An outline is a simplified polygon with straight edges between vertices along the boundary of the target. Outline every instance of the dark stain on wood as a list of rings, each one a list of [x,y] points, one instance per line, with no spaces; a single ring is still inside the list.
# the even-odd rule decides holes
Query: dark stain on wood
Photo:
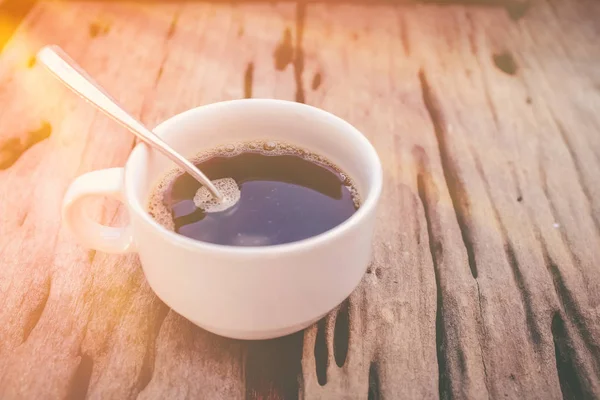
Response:
[[[68,398],[71,400],[81,400],[86,399],[94,364],[93,359],[88,355],[83,354],[79,356],[81,357],[80,363],[72,378],[70,390]]]
[[[100,27],[98,23],[91,23],[89,27],[89,33],[90,37],[94,38],[98,36],[100,31]]]
[[[288,399],[293,400],[298,399],[299,386],[298,386],[301,373],[301,362],[303,342],[303,331],[280,338],[271,340],[248,342],[245,370],[246,380],[246,399]]]
[[[349,305],[349,301],[347,298],[340,306],[337,314],[334,332],[334,358],[337,366],[341,368],[345,363],[347,357],[349,346],[350,322]]]
[[[110,26],[108,23],[104,22],[97,21],[92,23],[91,23],[89,27],[89,35],[91,38],[95,38],[101,35],[106,35],[110,30]]]
[[[247,66],[244,75],[244,98],[251,98],[252,96],[253,82],[253,76],[254,66],[252,62],[250,62]]]
[[[571,346],[569,342],[564,322],[557,311],[553,317],[551,327],[552,334],[554,343],[556,366],[563,398],[566,400],[576,400],[588,398],[593,398],[585,395],[579,378],[576,372],[576,368],[572,356]]]
[[[41,128],[27,133],[23,139],[13,137],[0,142],[0,170],[6,169],[13,165],[21,156],[27,150],[39,142],[47,138],[51,135],[52,130],[51,126],[48,122],[44,122]]]
[[[496,54],[492,56],[494,63],[498,69],[507,74],[512,76],[516,74],[518,70],[518,66],[511,53],[507,51]]]
[[[381,400],[380,389],[380,383],[378,369],[376,362],[371,362],[369,370],[368,389],[368,393],[367,400]]]
[[[290,28],[286,28],[280,42],[273,53],[276,70],[283,71],[289,64],[293,64],[296,89],[295,99],[297,102],[304,103],[305,97],[303,82],[304,60],[303,39],[306,9],[306,5],[298,2],[296,12],[296,39],[294,44],[292,40],[292,34]]]
[[[293,62],[294,56],[294,50],[292,42],[292,36],[290,28],[286,28],[283,34],[281,41],[276,48],[274,52],[275,68],[279,71],[284,70],[289,64]]]
[[[88,261],[90,265],[92,264],[96,255],[96,250],[89,250],[88,253]]]
[[[27,64],[27,68],[31,69],[32,68],[36,65],[36,56],[31,56],[28,60]]]
[[[529,0],[525,1],[521,1],[515,0],[516,1],[511,1],[506,5],[506,9],[509,16],[513,21],[517,21],[524,17],[528,10],[531,4]]]
[[[317,72],[313,77],[311,88],[313,91],[317,90],[320,86],[322,82],[322,77],[321,73]]]
[[[314,354],[316,370],[317,379],[319,384],[323,387],[327,382],[328,354],[327,345],[327,341],[325,329],[326,320],[323,318],[318,322],[317,327],[317,333],[314,350]]]
[[[0,143],[0,169],[5,169],[13,165],[23,152],[22,148],[21,139],[12,137],[14,138],[9,138]]]

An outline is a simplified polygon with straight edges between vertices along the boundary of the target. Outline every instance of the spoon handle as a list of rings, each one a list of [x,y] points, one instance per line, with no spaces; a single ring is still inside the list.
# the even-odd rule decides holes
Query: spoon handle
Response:
[[[37,58],[43,65],[68,87],[136,135],[142,141],[161,152],[210,190],[217,199],[222,199],[220,192],[213,184],[196,166],[174,150],[139,121],[124,110],[102,87],[59,47],[54,44],[43,48],[39,51]]]

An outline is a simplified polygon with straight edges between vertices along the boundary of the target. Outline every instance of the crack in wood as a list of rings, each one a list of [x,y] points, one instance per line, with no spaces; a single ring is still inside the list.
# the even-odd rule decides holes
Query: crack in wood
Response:
[[[315,371],[319,385],[323,386],[327,384],[327,379],[328,359],[329,361],[326,339],[326,319],[324,318],[318,322],[317,327],[317,334],[314,347]]]
[[[594,365],[594,369],[600,373],[600,346],[594,342],[594,336],[587,326],[587,320],[585,316],[581,311],[574,296],[569,289],[566,284],[560,269],[557,264],[550,255],[546,244],[541,237],[541,232],[536,233],[542,245],[542,251],[546,266],[551,275],[553,284],[562,310],[564,311],[565,315],[577,330],[588,351],[592,354],[592,359],[595,360]]]
[[[425,72],[422,68],[418,73],[422,91],[423,101],[432,123],[437,141],[440,158],[446,184],[450,195],[460,231],[467,254],[469,266],[476,285],[480,320],[478,326],[480,333],[478,337],[484,376],[484,382],[488,396],[490,394],[486,362],[483,349],[482,338],[487,338],[480,286],[477,277],[477,268],[472,237],[470,214],[470,205],[468,197],[464,189],[464,183],[460,178],[458,171],[458,166],[447,147],[445,119],[443,115],[439,101],[435,96],[429,85]]]
[[[380,387],[379,370],[378,366],[376,362],[371,362],[369,369],[368,387],[368,391],[367,400],[381,400]]]
[[[481,78],[481,82],[487,105],[491,113],[496,129],[499,133],[501,132],[498,114],[495,104],[493,102],[488,81],[483,75]],[[471,18],[469,17],[471,24],[473,30],[474,28],[474,24]],[[477,48],[474,49],[474,54],[477,55]],[[480,64],[480,62],[477,58],[477,63]],[[484,68],[481,69],[484,70]]]
[[[24,211],[22,216],[19,219],[17,223],[18,228],[19,227],[22,227],[25,223],[29,214],[28,210]]]
[[[555,224],[554,228],[557,229],[560,234],[562,243],[568,251],[571,262],[578,259],[569,245],[569,240],[563,224],[561,224],[558,218],[558,211],[556,206],[550,195],[550,193],[548,185],[546,172],[543,163],[543,151],[542,144],[538,142],[538,171],[542,190],[548,202],[550,213]],[[538,236],[540,242],[545,246],[545,242],[542,239],[541,231]]]
[[[23,328],[23,342],[27,341],[30,335],[33,330],[37,325],[40,319],[47,304],[50,295],[51,285],[51,276],[48,276],[40,287],[39,292],[34,294],[31,289],[27,294],[28,297],[32,297],[35,296],[38,303],[34,308],[28,315]],[[37,287],[33,290],[38,291]]]
[[[512,178],[515,185],[515,189],[517,196],[517,201],[522,203],[523,199],[523,195],[521,187],[516,170],[514,163],[511,161],[509,161],[509,169],[511,173]]]
[[[175,13],[172,20],[166,37],[167,41],[171,39],[174,35],[176,31],[179,18],[180,14],[180,12],[176,12],[178,13]]]
[[[556,367],[562,394],[564,400],[578,400],[586,398],[592,398],[587,392],[584,398],[584,391],[579,377],[576,372],[576,367],[573,360],[573,355],[572,344],[569,340],[564,322],[559,312],[555,312],[552,319],[551,328],[554,344]]]
[[[437,140],[440,157],[445,180],[447,185],[463,240],[467,253],[469,265],[473,278],[477,279],[478,274],[477,267],[475,260],[471,229],[469,225],[467,216],[470,214],[470,206],[469,201],[463,188],[463,184],[458,173],[456,163],[447,147],[445,120],[440,107],[439,102],[430,88],[425,72],[422,68],[419,72],[419,76],[424,104],[431,120]]]
[[[304,62],[304,55],[303,42],[304,30],[306,15],[306,4],[298,1],[296,11],[296,39],[294,57],[294,76],[296,84],[296,90],[295,101],[301,103],[305,103],[305,95],[303,82]]]
[[[80,354],[80,361],[79,365],[71,379],[71,384],[67,398],[71,400],[82,400],[86,398],[89,389],[94,363],[94,362],[91,356],[86,354]]]
[[[423,164],[424,150],[420,148],[418,150],[418,164],[419,172],[417,176],[417,185],[419,198],[422,204],[426,221],[429,240],[429,246],[433,264],[436,287],[437,298],[435,327],[436,331],[436,345],[438,368],[438,382],[439,398],[445,400],[452,399],[452,393],[450,389],[450,376],[447,369],[447,363],[445,350],[446,346],[446,333],[444,325],[444,314],[442,291],[440,282],[439,261],[442,256],[443,249],[443,245],[433,232],[429,202],[430,191],[435,189],[431,186],[433,183],[428,175],[423,175],[428,172]]]
[[[138,383],[139,390],[138,393],[141,393],[150,383],[154,375],[155,365],[155,361],[157,350],[157,343],[159,334],[165,320],[170,310],[165,304],[159,301],[158,306],[153,323],[154,325],[151,335],[148,341],[148,348],[144,356]]]
[[[164,67],[166,63],[168,56],[168,43],[170,42],[176,31],[181,11],[183,7],[181,7],[173,16],[169,29],[166,35],[165,42],[167,49],[161,61],[157,75],[155,79],[154,88],[156,88],[164,72]]]
[[[253,79],[254,65],[251,61],[249,64],[248,62],[244,75],[244,98],[248,99],[252,97],[253,85]]]
[[[164,73],[164,69],[169,55],[168,45],[175,33],[179,19],[181,13],[184,6],[182,4],[178,10],[174,13],[167,33],[164,40],[165,48],[166,49],[162,58],[160,62],[158,71],[154,81],[153,89],[156,90],[162,77]],[[140,120],[145,123],[145,117],[147,110],[147,103],[144,99],[140,113]],[[139,143],[140,139],[135,138],[133,142],[132,150]]]
[[[406,56],[410,56],[411,52],[410,45],[410,41],[408,33],[408,25],[404,18],[403,18],[401,14],[400,13],[399,17],[400,37],[404,52]]]
[[[476,34],[474,20],[473,22],[472,16],[469,12],[465,12],[465,17],[469,23],[469,29],[467,33],[467,37],[469,42],[470,48],[472,54],[477,55],[478,53],[478,47],[476,38],[477,36]]]
[[[245,365],[246,399],[286,399],[294,400],[299,398],[299,382],[301,382],[302,365],[301,363],[304,333],[302,331],[297,333],[276,339],[251,342],[248,343]]]
[[[484,375],[484,382],[489,399],[490,388],[489,390],[488,376],[486,362],[483,349],[482,340],[482,335],[484,338],[488,336],[486,329],[483,313],[481,297],[481,293],[479,284],[476,279],[476,287],[477,291],[480,320],[478,326],[482,333],[478,335],[478,340],[480,349],[481,359],[482,366]]]
[[[333,347],[334,351],[334,358],[337,366],[341,368],[345,364],[348,353],[349,346],[350,324],[349,301],[347,298],[340,306],[338,310],[335,322]]]
[[[160,80],[164,71],[164,58],[163,61],[160,66],[156,77],[155,80],[154,87],[157,87]]]
[[[495,219],[499,226],[503,241],[505,254],[512,273],[513,279],[517,287],[524,308],[526,319],[526,324],[531,339],[538,351],[541,351],[542,339],[541,329],[538,325],[535,316],[535,312],[532,303],[531,293],[527,290],[521,270],[521,267],[516,256],[513,243],[508,234],[508,231],[501,217],[498,209],[491,194],[491,186],[484,172],[480,161],[478,157],[474,155],[475,164],[479,175],[484,183],[485,190],[493,211]]]
[[[588,187],[585,185],[583,177],[583,170],[582,165],[578,158],[570,140],[569,141],[569,136],[565,128],[555,115],[551,115],[557,127],[563,142],[567,150],[575,168],[577,180],[587,201],[591,218],[594,223],[597,232],[600,236],[600,217],[596,216],[593,209],[593,197],[590,192]]]
[[[322,76],[320,72],[316,72],[313,77],[311,88],[313,91],[317,90],[320,86],[322,82]]]

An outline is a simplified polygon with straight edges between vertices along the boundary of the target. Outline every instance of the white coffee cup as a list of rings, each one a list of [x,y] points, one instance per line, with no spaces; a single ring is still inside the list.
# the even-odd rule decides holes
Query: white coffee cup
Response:
[[[317,108],[288,101],[261,99],[247,99],[217,103],[192,109],[167,120],[154,131],[178,151],[190,158],[202,151],[219,145],[258,139],[278,140],[302,147],[326,157],[354,178],[362,203],[358,211],[343,223],[324,233],[301,241],[286,244],[260,247],[239,247],[218,245],[197,241],[175,233],[158,224],[146,211],[147,200],[155,184],[173,165],[166,157],[142,144],[133,150],[124,168],[115,168],[91,172],[77,178],[66,192],[63,207],[63,219],[68,230],[86,247],[110,253],[138,252],[147,281],[159,298],[175,311],[204,329],[223,336],[241,339],[265,339],[286,335],[300,330],[314,323],[342,302],[358,285],[370,261],[376,210],[382,187],[382,166],[374,148],[360,132],[344,120]],[[103,226],[90,219],[86,212],[83,200],[91,196],[106,196],[120,200],[128,206],[130,225],[122,228]]]

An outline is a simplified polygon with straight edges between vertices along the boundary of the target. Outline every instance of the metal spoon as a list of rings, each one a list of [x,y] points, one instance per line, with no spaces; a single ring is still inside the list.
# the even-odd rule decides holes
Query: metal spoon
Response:
[[[59,47],[54,44],[41,49],[36,58],[51,72],[68,87],[101,110],[107,115],[124,126],[144,142],[162,153],[206,187],[218,200],[222,200],[222,195],[209,179],[193,164],[167,144],[135,118],[128,113],[90,76],[72,59]]]

